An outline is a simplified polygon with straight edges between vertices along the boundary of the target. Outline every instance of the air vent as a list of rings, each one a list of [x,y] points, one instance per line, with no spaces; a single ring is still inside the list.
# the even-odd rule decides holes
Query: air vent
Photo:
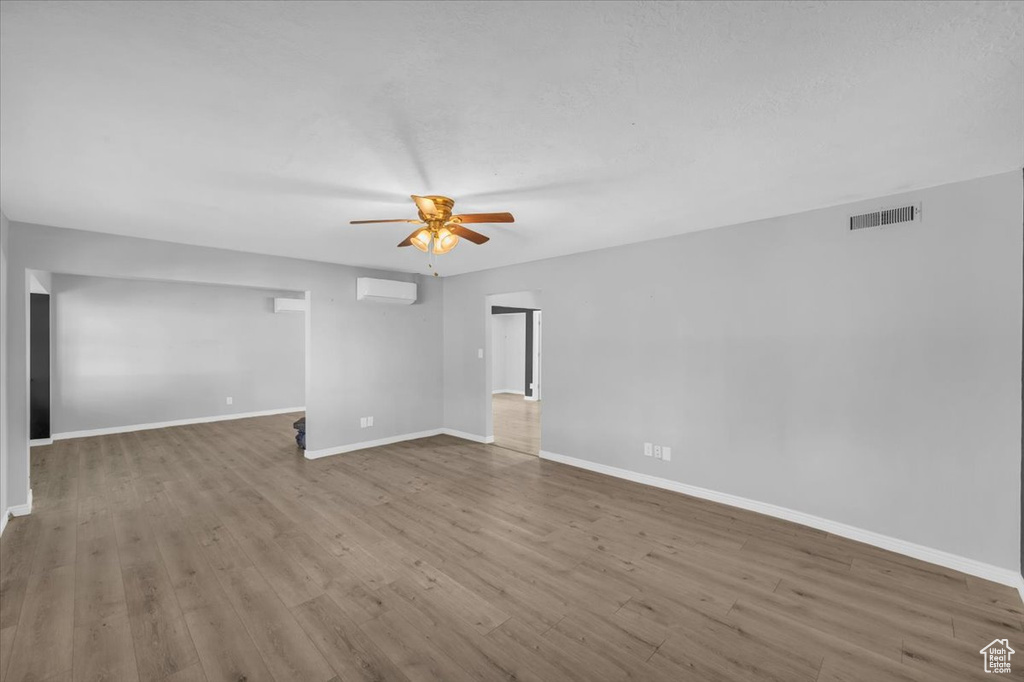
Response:
[[[912,205],[867,213],[850,217],[850,230],[854,230],[891,225],[909,222],[915,222],[920,220],[920,207]]]

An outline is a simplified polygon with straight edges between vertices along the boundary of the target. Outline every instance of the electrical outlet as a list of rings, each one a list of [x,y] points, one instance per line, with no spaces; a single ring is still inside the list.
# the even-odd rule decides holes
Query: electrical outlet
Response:
[[[229,397],[231,396],[227,397],[226,398],[226,405],[232,405],[233,403],[233,397]]]
[[[374,418],[373,416],[369,416],[368,418],[367,416],[367,426],[371,428],[374,424]]]
[[[654,445],[654,457],[657,459],[661,459],[663,458],[662,447],[659,445]]]
[[[368,421],[366,417],[361,417],[360,420],[360,427],[365,429],[368,425]]]
[[[646,442],[644,444],[644,455],[649,457],[653,455],[653,447],[652,443]]]
[[[662,457],[663,461],[671,461],[671,448],[668,446],[662,446]]]

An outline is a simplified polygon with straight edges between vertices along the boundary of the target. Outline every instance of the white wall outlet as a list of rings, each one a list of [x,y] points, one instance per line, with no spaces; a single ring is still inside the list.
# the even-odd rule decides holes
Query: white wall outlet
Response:
[[[369,416],[368,418],[367,416],[367,426],[371,428],[374,424],[374,418],[373,416]]]
[[[661,459],[663,458],[662,447],[659,445],[654,445],[654,457],[657,459]]]
[[[479,348],[478,351],[478,358],[481,359],[484,357],[484,352],[482,348]]]
[[[231,396],[227,397],[226,398],[226,405],[232,405],[233,403],[233,397],[229,397]]]
[[[360,427],[365,429],[368,425],[368,421],[366,417],[361,417],[360,420]]]
[[[653,447],[652,443],[646,442],[644,444],[644,455],[649,457],[653,455]]]
[[[662,457],[663,461],[671,461],[671,448],[668,446],[662,446],[661,451],[662,449]]]

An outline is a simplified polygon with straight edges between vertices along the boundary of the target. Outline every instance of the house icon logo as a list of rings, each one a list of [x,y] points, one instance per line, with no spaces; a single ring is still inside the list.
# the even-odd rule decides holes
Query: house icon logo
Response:
[[[1010,647],[1007,639],[995,639],[979,651],[984,656],[984,671],[987,673],[1011,673],[1011,668],[1010,658],[1016,652]]]

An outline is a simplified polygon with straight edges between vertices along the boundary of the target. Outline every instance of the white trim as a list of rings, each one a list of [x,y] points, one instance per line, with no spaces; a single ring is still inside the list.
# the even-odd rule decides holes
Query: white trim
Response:
[[[441,428],[387,437],[379,439],[338,446],[317,450],[307,450],[304,454],[306,459],[312,460],[334,455],[342,454],[359,450],[383,446],[406,441],[430,437],[444,434],[483,444],[493,443],[494,438],[481,436],[447,428]]]
[[[524,399],[528,401],[539,401],[539,398],[534,396],[526,396]]]
[[[950,553],[779,506],[640,473],[541,450],[540,458],[579,468],[752,511],[814,528],[938,565],[1006,585],[1018,588],[1024,599],[1024,581],[1018,572]]]
[[[490,444],[494,442],[494,436],[482,436],[444,427],[441,432],[448,435],[475,442],[485,444]]]
[[[32,439],[29,443],[30,447],[51,445],[54,442],[52,438],[47,438],[45,439]]]
[[[297,407],[282,408],[243,413],[238,413],[167,421],[163,422],[140,424],[58,433],[52,435],[52,440],[58,440],[105,435],[186,425],[242,419],[305,411],[305,406]]]
[[[508,394],[525,395],[524,390],[508,389],[498,389],[496,390],[492,390],[492,395],[497,394]]]
[[[0,516],[0,534],[1,536],[10,518],[16,516],[23,516],[31,514],[33,500],[31,488],[29,489],[28,496],[28,501],[26,504],[14,506],[4,510]]]
[[[443,432],[440,428],[424,431],[398,435],[374,440],[355,443],[316,450],[305,450],[304,457],[311,460],[333,455],[341,454],[364,449],[378,447],[395,443],[439,435]]]
[[[1017,574],[1017,581],[1015,587],[1017,588],[1018,592],[1021,597],[1022,601],[1024,601],[1024,575]]]
[[[29,488],[28,496],[28,500],[26,504],[9,507],[7,511],[13,517],[29,515],[32,511],[33,499],[32,490]]]

